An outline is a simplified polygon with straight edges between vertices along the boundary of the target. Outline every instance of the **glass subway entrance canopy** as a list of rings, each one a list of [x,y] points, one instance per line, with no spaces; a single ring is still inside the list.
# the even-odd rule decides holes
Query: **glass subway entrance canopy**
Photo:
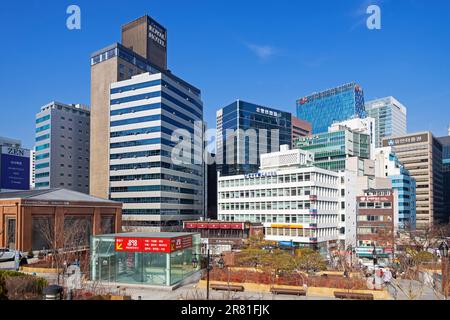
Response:
[[[194,233],[125,233],[123,234],[102,235],[92,237],[90,269],[92,281],[104,281],[117,283],[168,286],[176,285],[199,270],[199,266],[194,267],[192,263],[193,258],[200,255],[200,234]]]

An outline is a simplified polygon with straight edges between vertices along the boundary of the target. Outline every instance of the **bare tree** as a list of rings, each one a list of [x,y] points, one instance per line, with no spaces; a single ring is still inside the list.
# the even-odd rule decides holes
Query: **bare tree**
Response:
[[[80,252],[87,249],[89,245],[90,223],[87,219],[80,219],[65,217],[64,223],[60,224],[55,224],[53,219],[37,219],[36,223],[37,223],[36,227],[50,252],[52,264],[57,270],[57,283],[60,284],[60,275],[64,271],[68,261],[70,261],[80,257]]]

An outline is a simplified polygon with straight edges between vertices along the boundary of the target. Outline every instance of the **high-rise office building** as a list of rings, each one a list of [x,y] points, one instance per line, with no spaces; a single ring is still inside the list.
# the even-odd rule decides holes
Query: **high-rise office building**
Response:
[[[356,130],[355,131],[346,126],[333,127],[333,128],[330,132],[314,135],[307,137],[300,138],[297,143],[297,148],[314,153],[315,162],[315,166],[332,171],[344,171],[346,168],[346,159],[350,157],[358,157],[364,159],[370,159],[371,155],[371,141],[370,134]]]
[[[296,141],[301,137],[309,136],[312,132],[312,127],[310,123],[306,121],[300,119],[292,115],[291,117],[292,131],[292,146],[290,147],[295,148],[296,146]]]
[[[154,74],[162,73],[168,76],[184,88],[200,97],[200,91],[196,88],[173,75],[167,68],[167,30],[151,18],[146,15],[122,26],[122,44],[116,43],[91,54],[91,129],[92,135],[91,146],[90,181],[90,193],[95,196],[108,199],[109,187],[109,142],[110,84],[129,79],[135,75],[149,72]]]
[[[237,101],[217,111],[217,152],[216,159],[218,166],[218,170],[222,176],[252,173],[258,170],[260,161],[260,156],[267,153],[279,151],[280,145],[292,145],[292,133],[291,114],[271,108],[237,100]]]
[[[386,177],[390,179],[392,183],[392,189],[397,191],[398,195],[398,202],[397,206],[398,210],[398,228],[401,230],[414,230],[416,227],[416,181],[405,168],[393,151],[391,147],[387,147],[385,148],[377,148],[375,156],[375,175],[378,177]]]
[[[407,109],[398,100],[393,97],[387,97],[367,102],[365,105],[367,116],[371,117],[375,119],[375,132],[376,146],[381,147],[383,138],[392,138],[405,135],[407,134]]]
[[[297,117],[312,123],[312,134],[327,133],[328,129],[333,123],[342,121],[357,117],[362,118],[366,117],[364,102],[364,94],[362,89],[357,83],[350,83],[322,92],[313,94],[302,98],[297,101]]]
[[[441,223],[447,221],[443,208],[443,192],[442,155],[442,144],[433,136],[431,132],[421,132],[395,138],[383,139],[383,147],[392,147],[393,151],[405,168],[416,181],[416,225],[417,229],[422,229],[427,228],[435,224]]]
[[[30,150],[23,148],[20,140],[13,139],[2,137],[0,137],[0,192],[14,191],[29,190],[30,186]]]
[[[40,112],[36,114],[35,167],[35,189],[63,188],[84,193],[89,193],[89,170],[90,148],[90,111],[87,106],[78,104],[65,104],[57,102],[51,102],[41,108]]]
[[[447,220],[450,220],[450,131],[448,136],[437,138],[442,145],[443,149],[443,169],[444,189],[444,215]]]
[[[135,76],[128,80],[118,82],[111,84],[110,118],[110,157],[109,164],[110,198],[123,203],[123,227],[133,230],[141,230],[153,232],[182,231],[183,221],[197,220],[204,216],[204,190],[203,137],[203,106],[200,96],[168,75],[161,73],[153,74],[147,73]],[[174,149],[180,144],[172,139],[180,134],[183,138],[186,148],[186,157]],[[174,158],[175,155],[183,158]]]

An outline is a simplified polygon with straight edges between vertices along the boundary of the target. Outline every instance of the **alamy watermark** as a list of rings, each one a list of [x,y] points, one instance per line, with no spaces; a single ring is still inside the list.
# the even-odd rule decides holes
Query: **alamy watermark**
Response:
[[[81,28],[81,10],[79,6],[77,5],[71,5],[67,7],[66,13],[70,15],[67,19],[66,21],[66,25],[69,30],[80,30]]]
[[[381,28],[381,8],[377,5],[370,5],[367,9],[366,13],[370,15],[367,20],[366,24],[368,29],[371,30],[380,30]]]

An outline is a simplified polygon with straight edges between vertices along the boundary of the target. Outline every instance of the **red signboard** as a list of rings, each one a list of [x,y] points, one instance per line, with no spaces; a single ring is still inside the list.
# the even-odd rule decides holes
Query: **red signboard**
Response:
[[[231,229],[231,227],[229,223],[221,223],[220,226],[221,229]]]
[[[244,223],[231,223],[230,225],[231,229],[239,230],[243,230],[244,229],[243,224]]]
[[[209,226],[210,229],[220,229],[220,223],[210,223]]]
[[[198,223],[197,226],[197,228],[202,229],[208,229],[208,223]]]
[[[115,250],[118,252],[152,252],[169,253],[188,248],[192,247],[192,236],[188,236],[184,237],[180,237],[172,239],[168,238],[125,238],[119,237],[115,239]]]
[[[197,228],[197,224],[195,223],[186,223],[186,228],[189,229],[195,229]]]

